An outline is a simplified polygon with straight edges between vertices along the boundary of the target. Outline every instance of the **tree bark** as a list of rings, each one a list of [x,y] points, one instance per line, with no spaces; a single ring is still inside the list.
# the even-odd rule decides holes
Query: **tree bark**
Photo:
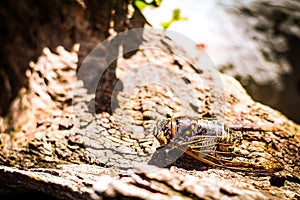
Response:
[[[86,44],[81,51],[82,45],[76,44],[66,49],[61,46],[44,48],[36,62],[29,62],[29,68],[26,72],[28,85],[20,89],[17,96],[12,103],[6,116],[0,119],[0,194],[5,199],[13,199],[26,197],[36,197],[54,199],[235,199],[299,199],[300,177],[299,149],[300,141],[300,127],[275,110],[252,100],[242,87],[234,78],[221,74],[215,74],[209,69],[202,67],[198,68],[180,46],[164,35],[144,29],[128,39],[137,39],[132,44],[139,47],[126,47],[130,42],[119,43],[116,47],[123,45],[123,49],[138,49],[132,53],[118,57],[100,82],[109,86],[109,99],[103,98],[103,91],[98,89],[96,94],[89,91],[98,71],[105,69],[106,62],[121,51],[112,49],[107,53],[101,45],[97,46],[99,55],[89,55],[89,59],[95,59],[99,65],[89,65],[89,70],[84,74],[78,69],[81,53],[93,45]],[[158,119],[164,116],[180,115],[182,109],[204,121],[204,116],[212,116],[217,110],[227,126],[242,134],[242,143],[233,147],[236,154],[235,159],[246,164],[250,162],[248,170],[236,170],[232,168],[214,167],[184,154],[174,162],[161,165],[162,159],[168,159],[168,155],[155,149],[159,146],[152,132]],[[83,5],[72,2],[64,1],[70,14],[75,10],[83,12]],[[99,28],[96,19],[87,31],[90,41],[99,41],[92,30]],[[58,14],[54,15],[45,15],[45,20],[66,19]],[[78,15],[84,18],[91,18],[109,14],[109,12],[93,15],[96,9],[89,15]],[[151,74],[154,81],[160,79],[169,86],[154,84],[148,81]],[[86,1],[86,7],[109,6],[91,1]],[[48,5],[55,14],[58,2]],[[114,37],[105,43],[109,47],[114,47]],[[117,106],[107,112],[107,108],[111,108],[111,95]],[[108,25],[107,21],[103,20],[100,29]],[[107,33],[100,31],[101,37],[105,39]],[[195,97],[194,104],[186,103]],[[111,92],[118,89],[114,96]],[[222,85],[215,84],[222,80]],[[180,101],[181,97],[188,101]],[[119,27],[116,31],[124,29]]]

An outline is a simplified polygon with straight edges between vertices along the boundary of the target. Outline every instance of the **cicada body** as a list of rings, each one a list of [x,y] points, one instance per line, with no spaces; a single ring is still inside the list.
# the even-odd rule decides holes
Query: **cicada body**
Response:
[[[243,133],[240,131],[235,131],[227,127],[220,121],[215,118],[207,118],[177,117],[175,118],[168,118],[159,120],[154,130],[154,135],[162,146],[168,146],[173,149],[178,149],[200,161],[210,165],[220,167],[239,170],[245,170],[247,171],[255,168],[260,169],[264,167],[246,162],[234,162],[233,159],[235,155],[234,149],[243,142]]]
[[[230,148],[242,141],[242,133],[235,133],[230,129],[221,124],[220,122],[215,119],[204,119],[185,117],[178,117],[176,118],[169,118],[161,120],[158,122],[154,132],[155,137],[157,138],[161,145],[165,145],[169,144],[177,147],[183,149],[188,149],[192,151],[198,155],[203,157],[207,154],[215,153],[222,149],[224,151],[230,150]]]

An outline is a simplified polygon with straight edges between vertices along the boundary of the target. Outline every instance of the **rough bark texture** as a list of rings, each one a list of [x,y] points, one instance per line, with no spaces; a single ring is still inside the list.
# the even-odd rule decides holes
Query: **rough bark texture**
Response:
[[[242,145],[237,148],[245,162],[257,162],[263,165],[271,165],[274,161],[284,167],[280,171],[264,175],[232,171],[225,169],[212,169],[199,161],[193,161],[194,170],[191,170],[190,161],[175,163],[173,167],[164,169],[146,165],[155,150],[152,128],[157,117],[163,115],[179,115],[183,104],[174,98],[170,99],[167,89],[151,85],[141,86],[135,94],[128,95],[130,85],[125,82],[131,80],[127,72],[139,75],[138,66],[155,61],[155,56],[160,56],[160,66],[164,66],[166,70],[171,70],[168,77],[170,81],[174,70],[178,76],[190,80],[181,82],[177,78],[173,83],[174,87],[191,86],[199,102],[197,111],[190,109],[190,113],[195,112],[204,115],[212,111],[211,106],[216,99],[211,93],[210,82],[215,82],[208,69],[196,70],[194,66],[173,53],[182,51],[175,43],[159,34],[144,32],[141,46],[149,44],[158,47],[159,51],[147,48],[142,48],[128,59],[119,57],[117,64],[118,77],[123,83],[123,90],[116,95],[119,107],[111,114],[105,112],[97,113],[90,112],[88,106],[94,95],[88,94],[82,82],[75,79],[78,46],[74,46],[73,51],[69,52],[60,47],[53,53],[46,48],[37,63],[31,63],[31,72],[27,71],[29,84],[27,89],[22,89],[19,96],[14,102],[8,116],[1,120],[1,165],[1,182],[2,194],[10,195],[27,192],[40,192],[57,198],[76,199],[118,198],[122,199],[131,198],[145,199],[149,198],[166,199],[176,197],[180,199],[252,199],[299,198],[299,126],[290,121],[279,113],[266,106],[253,101],[236,80],[221,74],[226,99],[225,122],[228,126],[240,125],[244,128]],[[75,103],[71,104],[75,81]],[[76,116],[72,113],[76,108],[81,115]],[[153,71],[162,69],[153,67]],[[19,184],[14,184],[17,178]],[[207,85],[200,83],[206,81]],[[161,78],[165,78],[162,73]]]
[[[276,111],[252,100],[236,80],[223,74],[217,74],[210,69],[195,67],[192,61],[175,42],[160,34],[149,31],[136,32],[135,42],[126,44],[139,44],[139,50],[120,57],[105,72],[95,95],[89,93],[91,83],[76,79],[79,52],[78,43],[68,50],[60,46],[53,51],[46,47],[37,61],[29,63],[30,68],[26,71],[28,86],[20,89],[18,95],[13,102],[7,115],[0,119],[0,192],[3,198],[10,199],[36,196],[51,199],[168,199],[295,199],[299,198],[300,178],[300,127]],[[183,110],[190,115],[199,117],[210,116],[217,113],[228,127],[239,127],[243,135],[243,143],[235,147],[236,159],[245,163],[255,163],[267,169],[269,174],[214,168],[184,155],[169,167],[161,168],[152,165],[160,165],[161,153],[156,150],[157,144],[152,132],[156,121],[162,116],[175,116],[181,114]],[[100,54],[103,46],[99,46],[99,56],[90,55],[89,59],[101,64],[93,66],[78,78],[85,80],[95,80],[96,72],[105,70],[106,63],[113,55],[119,55],[119,47],[115,53]],[[112,100],[116,103],[111,110],[111,93],[102,90],[102,83],[110,87],[109,92],[117,88]],[[162,81],[169,86],[149,83],[148,76]],[[125,43],[116,43],[112,38],[108,43],[126,48]]]
[[[0,84],[1,97],[0,104],[0,115],[3,116],[7,113],[10,103],[16,96],[21,87],[27,85],[27,80],[24,72],[29,68],[28,64],[31,60],[36,61],[43,48],[47,47],[52,50],[61,45],[69,49],[76,43],[81,43],[81,48],[79,54],[79,62],[99,43],[104,40],[113,32],[120,32],[129,28],[142,27],[144,22],[143,20],[135,20],[134,16],[131,20],[127,16],[128,10],[126,1],[98,1],[88,0],[84,1],[80,0],[76,1],[60,1],[56,0],[52,1],[38,2],[32,0],[26,1],[10,1],[4,0],[0,2],[1,38],[1,53],[0,57],[1,61],[0,75],[1,79]],[[139,16],[139,11],[137,10],[131,15]],[[139,22],[133,22],[134,20]]]

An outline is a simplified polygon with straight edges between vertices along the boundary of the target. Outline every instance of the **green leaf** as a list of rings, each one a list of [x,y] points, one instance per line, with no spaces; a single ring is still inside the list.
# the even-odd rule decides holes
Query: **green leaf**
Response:
[[[169,26],[175,22],[180,21],[186,20],[189,18],[185,17],[182,17],[180,14],[180,10],[181,9],[177,8],[173,10],[173,14],[171,20],[164,22],[161,23],[162,28],[165,30],[169,28]]]
[[[174,22],[170,20],[171,21],[163,22],[161,24],[162,28],[165,30],[169,28],[169,26]]]
[[[180,16],[180,10],[181,9],[177,8],[173,10],[173,15],[172,19],[175,23],[175,21],[187,20],[187,18],[185,17]]]
[[[156,8],[160,6],[162,0],[147,0],[149,1],[145,0],[134,0],[133,4],[134,4],[136,8],[137,8],[142,12],[147,6],[151,8]]]

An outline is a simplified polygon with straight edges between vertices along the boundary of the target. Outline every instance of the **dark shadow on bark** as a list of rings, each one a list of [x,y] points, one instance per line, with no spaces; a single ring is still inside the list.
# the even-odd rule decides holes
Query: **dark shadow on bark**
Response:
[[[116,77],[117,60],[118,56],[121,56],[128,60],[132,56],[138,51],[139,47],[143,40],[142,36],[144,31],[141,29],[136,30],[132,31],[128,35],[124,32],[124,37],[120,38],[113,38],[109,43],[109,47],[105,51],[105,59],[108,66],[100,78],[97,88],[95,102],[96,113],[107,112],[111,114],[115,108],[119,107],[116,99],[119,92],[123,89],[121,81]],[[130,24],[118,24],[123,21],[115,21],[115,27],[117,27],[117,30],[121,32],[127,30],[135,28],[142,28],[144,26],[145,22],[144,18],[135,19],[136,15],[134,14],[132,19],[130,20]],[[115,19],[119,19],[120,17],[115,16]],[[124,52],[119,52],[121,48]],[[118,81],[121,84],[117,84]]]

